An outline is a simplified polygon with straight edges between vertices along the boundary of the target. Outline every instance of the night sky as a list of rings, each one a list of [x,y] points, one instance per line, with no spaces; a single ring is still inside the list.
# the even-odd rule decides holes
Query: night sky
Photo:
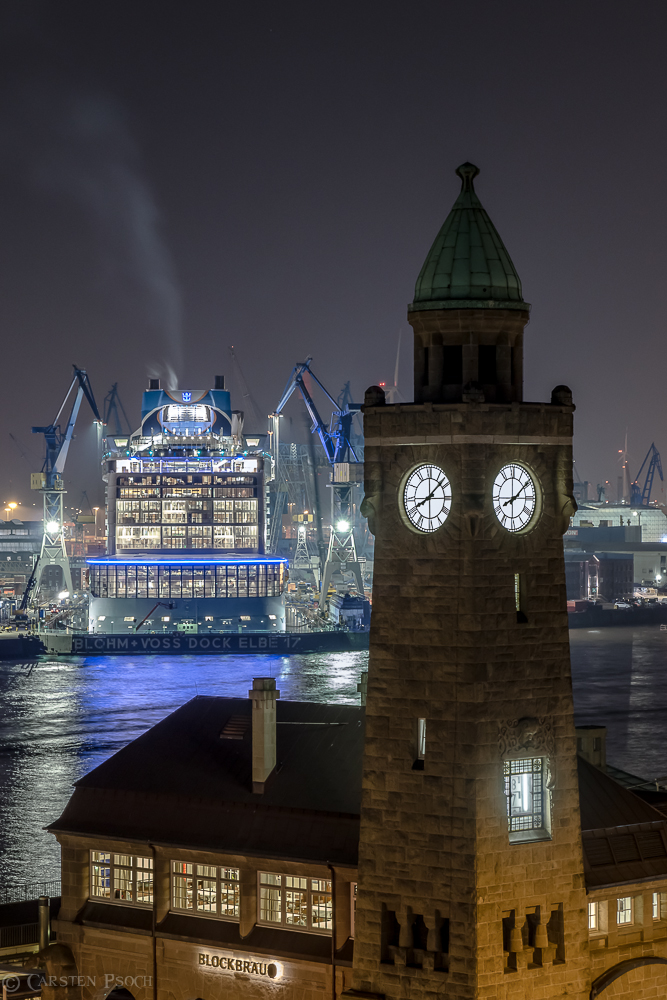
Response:
[[[227,346],[234,345],[260,410],[273,409],[295,362],[312,353],[314,370],[335,396],[349,379],[356,399],[370,383],[392,380],[399,330],[404,331],[399,388],[412,399],[411,333],[405,315],[423,259],[460,189],[454,169],[467,159],[482,168],[475,187],[511,254],[533,308],[526,338],[526,400],[548,400],[554,384],[569,383],[577,403],[575,455],[582,480],[616,480],[626,430],[633,475],[653,440],[667,457],[664,387],[667,358],[665,297],[667,278],[666,6],[662,3],[578,2],[543,3],[358,0],[353,2],[140,2],[4,0],[0,9],[0,314],[3,374],[0,437],[3,501],[20,500],[34,517],[28,474],[41,466],[42,442],[29,428],[53,420],[69,382],[72,362],[88,369],[99,403],[115,381],[134,427],[148,374],[173,370],[181,387],[206,388],[216,373],[231,374]],[[103,499],[89,411],[83,410],[66,475],[69,504]],[[301,416],[293,406],[293,431],[303,436]]]

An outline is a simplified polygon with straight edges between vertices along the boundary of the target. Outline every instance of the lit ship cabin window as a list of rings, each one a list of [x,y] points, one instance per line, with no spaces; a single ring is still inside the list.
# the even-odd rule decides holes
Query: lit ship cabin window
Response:
[[[546,839],[550,838],[550,822],[549,793],[546,782],[547,763],[543,757],[504,761],[504,781],[510,841],[516,842],[520,841]]]
[[[98,851],[91,851],[91,896],[111,902],[153,905],[153,862],[151,858]]]
[[[331,881],[326,879],[294,877],[280,874],[259,872],[258,923],[273,926],[280,925],[299,930],[323,933],[330,933],[333,927]]]
[[[239,879],[239,870],[234,868],[193,864],[177,861],[172,861],[172,908],[181,911],[188,911],[202,915],[238,919],[240,910]]]

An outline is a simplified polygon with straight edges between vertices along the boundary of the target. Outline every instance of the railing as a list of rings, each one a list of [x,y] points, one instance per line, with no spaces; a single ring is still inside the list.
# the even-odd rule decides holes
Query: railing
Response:
[[[0,928],[0,949],[12,948],[37,943],[39,940],[39,923],[30,923],[28,924],[16,925]]]
[[[6,886],[0,888],[0,905],[35,900],[42,895],[50,897],[59,897],[61,894],[61,883],[60,879],[54,879],[45,881],[19,884],[14,886]]]

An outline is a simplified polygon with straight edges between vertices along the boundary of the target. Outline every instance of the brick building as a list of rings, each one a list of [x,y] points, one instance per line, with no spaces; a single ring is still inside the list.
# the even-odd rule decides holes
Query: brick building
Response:
[[[522,401],[523,333],[529,314],[516,270],[472,186],[478,168],[466,163],[458,171],[463,188],[423,266],[408,315],[415,332],[415,403],[388,406],[378,386],[365,394],[365,515],[376,538],[373,614],[366,709],[279,702],[271,680],[256,679],[249,700],[196,698],[83,779],[53,831],[62,843],[63,899],[51,963],[83,975],[82,1000],[100,1000],[110,992],[100,978],[115,971],[137,1000],[288,997],[297,1000],[326,996],[365,1000],[553,1000],[557,998],[647,1000],[667,995],[667,822],[663,814],[577,753],[572,700],[562,537],[572,514],[572,396],[566,386],[556,386],[548,403]]]

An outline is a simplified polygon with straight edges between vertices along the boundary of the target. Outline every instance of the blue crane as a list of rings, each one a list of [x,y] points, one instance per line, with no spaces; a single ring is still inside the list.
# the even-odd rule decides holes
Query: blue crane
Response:
[[[85,395],[100,428],[102,422],[86,371],[74,365],[74,377],[57,414],[52,423],[46,426],[33,426],[31,432],[44,434],[46,451],[41,473],[31,476],[31,488],[40,490],[43,496],[44,528],[41,551],[26,590],[37,592],[46,565],[61,567],[65,589],[72,593],[72,584],[70,568],[65,546],[63,497],[64,493],[63,474],[68,453],[82,401]],[[75,386],[77,389],[64,431],[60,425],[60,419]]]
[[[652,443],[639,471],[635,480],[631,485],[631,504],[632,508],[646,507],[649,505],[654,478],[656,469],[660,477],[660,481],[664,481],[660,455],[654,443]],[[640,486],[639,480],[647,463],[648,465],[644,482],[643,487]]]
[[[298,387],[312,422],[311,433],[317,433],[331,469],[332,509],[331,532],[327,554],[323,569],[320,596],[320,609],[324,610],[330,581],[335,570],[354,572],[359,594],[364,595],[362,574],[354,537],[354,487],[361,480],[358,474],[363,467],[351,440],[353,419],[361,410],[361,404],[346,401],[344,396],[340,406],[310,369],[311,356],[296,365],[274,412],[271,416],[271,434],[276,478],[280,477],[279,462],[279,420],[282,410]],[[305,381],[307,375],[318,385],[332,405],[333,410],[328,427],[322,419]]]
[[[300,391],[312,422],[311,432],[318,434],[329,464],[348,462],[358,463],[359,459],[351,441],[352,422],[356,414],[360,412],[361,405],[343,400],[342,406],[333,398],[309,367],[313,357],[309,356],[305,361],[296,365],[283,393],[274,415],[278,417],[297,387]],[[329,427],[324,423],[318,412],[304,379],[306,373],[311,377],[331,402],[333,409]]]

